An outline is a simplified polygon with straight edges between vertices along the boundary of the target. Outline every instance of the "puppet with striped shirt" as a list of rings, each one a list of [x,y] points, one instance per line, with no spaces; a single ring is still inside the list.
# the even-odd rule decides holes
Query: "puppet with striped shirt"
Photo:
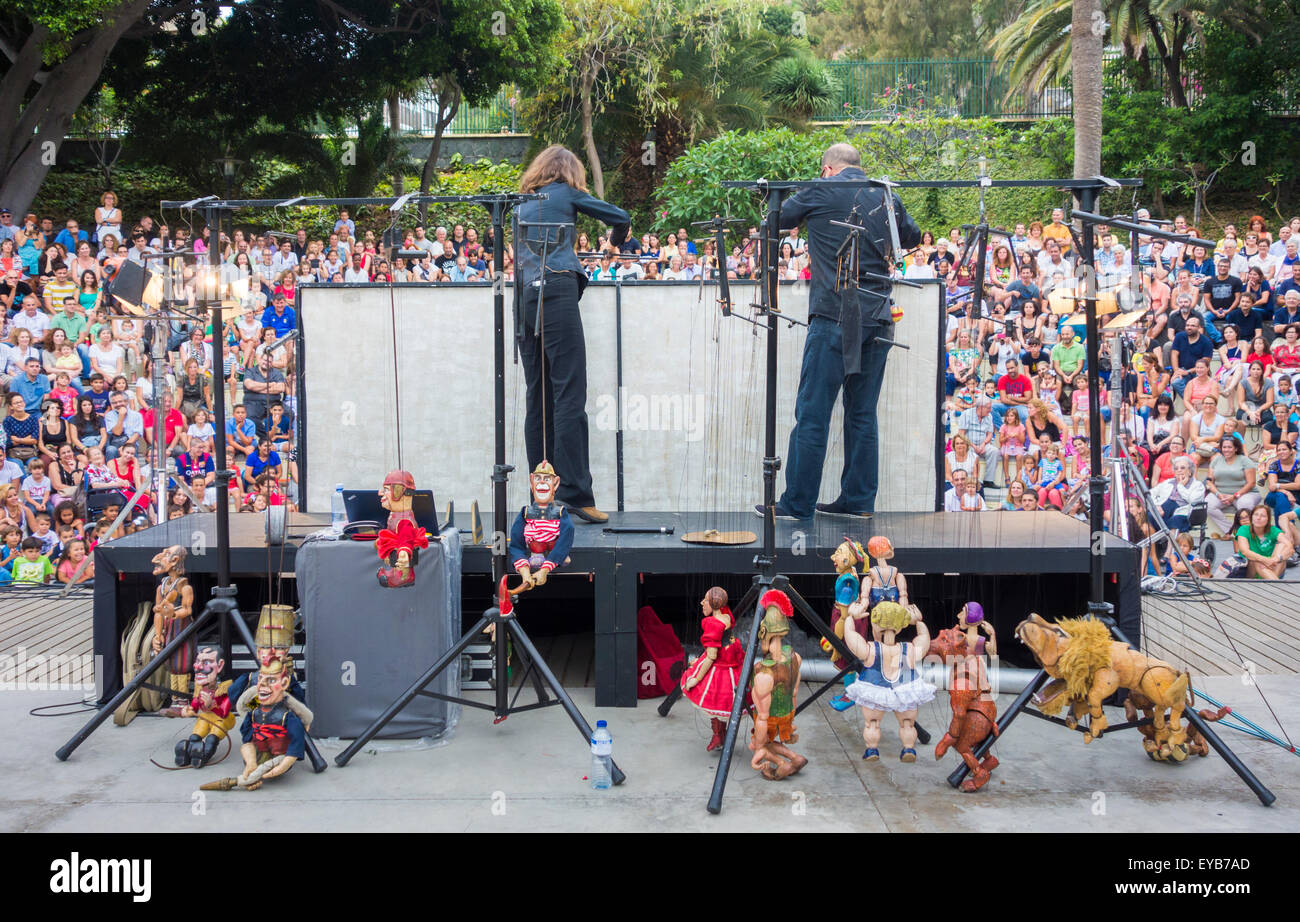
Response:
[[[528,589],[545,584],[547,578],[552,570],[567,563],[574,536],[574,527],[565,506],[554,499],[556,488],[560,481],[549,461],[542,460],[529,477],[533,501],[521,510],[512,527],[509,547],[512,564],[523,580],[523,588]]]

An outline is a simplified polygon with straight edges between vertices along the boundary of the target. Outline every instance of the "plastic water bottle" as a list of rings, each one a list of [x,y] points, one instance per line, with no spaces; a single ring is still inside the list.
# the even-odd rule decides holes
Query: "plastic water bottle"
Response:
[[[596,729],[591,738],[592,761],[590,773],[591,785],[593,789],[610,789],[612,782],[612,737],[607,728],[607,722],[603,720],[598,720]]]
[[[340,482],[336,487],[331,502],[331,525],[335,534],[341,534],[347,523],[347,517],[343,493],[343,486]]]

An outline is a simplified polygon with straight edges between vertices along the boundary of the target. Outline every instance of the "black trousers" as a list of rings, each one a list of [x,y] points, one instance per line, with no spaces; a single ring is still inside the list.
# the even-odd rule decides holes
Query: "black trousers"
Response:
[[[525,434],[529,471],[544,459],[550,461],[561,481],[555,496],[561,503],[581,508],[595,505],[589,456],[589,427],[585,408],[587,385],[585,339],[578,305],[583,288],[575,272],[548,273],[542,300],[542,332],[536,330],[539,289],[528,284],[521,295],[522,331],[518,345],[527,388]]]

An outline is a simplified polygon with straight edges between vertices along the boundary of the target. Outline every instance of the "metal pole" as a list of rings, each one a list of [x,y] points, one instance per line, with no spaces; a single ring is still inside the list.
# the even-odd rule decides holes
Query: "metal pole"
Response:
[[[766,362],[765,452],[763,464],[765,513],[763,554],[760,560],[760,571],[770,579],[775,575],[775,529],[776,475],[782,463],[776,452],[776,418],[777,414],[778,340],[779,281],[776,255],[782,193],[777,188],[767,192],[767,214],[761,243],[764,269],[763,283],[766,303],[768,328]]]
[[[616,274],[615,279],[616,383],[616,463],[617,509],[620,513],[625,510],[624,447],[623,416],[623,349],[622,326],[622,277]]]
[[[1105,551],[1104,496],[1108,480],[1103,471],[1101,440],[1103,433],[1100,409],[1099,348],[1100,333],[1097,315],[1094,225],[1085,221],[1082,230],[1082,251],[1079,255],[1078,268],[1086,266],[1089,271],[1082,273],[1076,267],[1076,284],[1083,284],[1086,322],[1086,357],[1089,394],[1090,460],[1089,494],[1090,498],[1089,518],[1090,526],[1089,546],[1090,556],[1090,600],[1095,605],[1104,605],[1104,555]],[[1080,208],[1091,213],[1096,202],[1097,186],[1079,189]]]
[[[505,424],[505,396],[504,229],[505,200],[497,200],[490,204],[493,229],[493,261],[495,274],[493,296],[494,338],[494,423],[495,456],[493,475],[493,506],[494,530],[492,566],[494,592],[506,573],[507,499],[507,479],[513,468],[506,463]],[[496,700],[495,712],[499,721],[509,714],[509,682],[507,632],[501,625],[497,625],[494,642]],[[518,290],[519,282],[517,276],[514,287]]]
[[[167,522],[168,486],[166,433],[162,394],[165,384],[163,370],[166,357],[166,348],[170,335],[170,307],[174,295],[171,259],[165,259],[163,263],[164,281],[163,303],[160,311],[155,317],[153,326],[154,336],[151,346],[152,364],[151,373],[152,405],[154,413],[154,451],[151,458],[155,484],[156,523]]]

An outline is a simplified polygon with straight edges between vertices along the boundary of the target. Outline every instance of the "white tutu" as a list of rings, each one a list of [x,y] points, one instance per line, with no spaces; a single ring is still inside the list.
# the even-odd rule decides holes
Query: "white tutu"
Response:
[[[919,677],[909,682],[893,686],[877,685],[861,680],[856,681],[846,688],[845,695],[856,704],[878,711],[899,712],[913,710],[934,699],[937,688]]]

